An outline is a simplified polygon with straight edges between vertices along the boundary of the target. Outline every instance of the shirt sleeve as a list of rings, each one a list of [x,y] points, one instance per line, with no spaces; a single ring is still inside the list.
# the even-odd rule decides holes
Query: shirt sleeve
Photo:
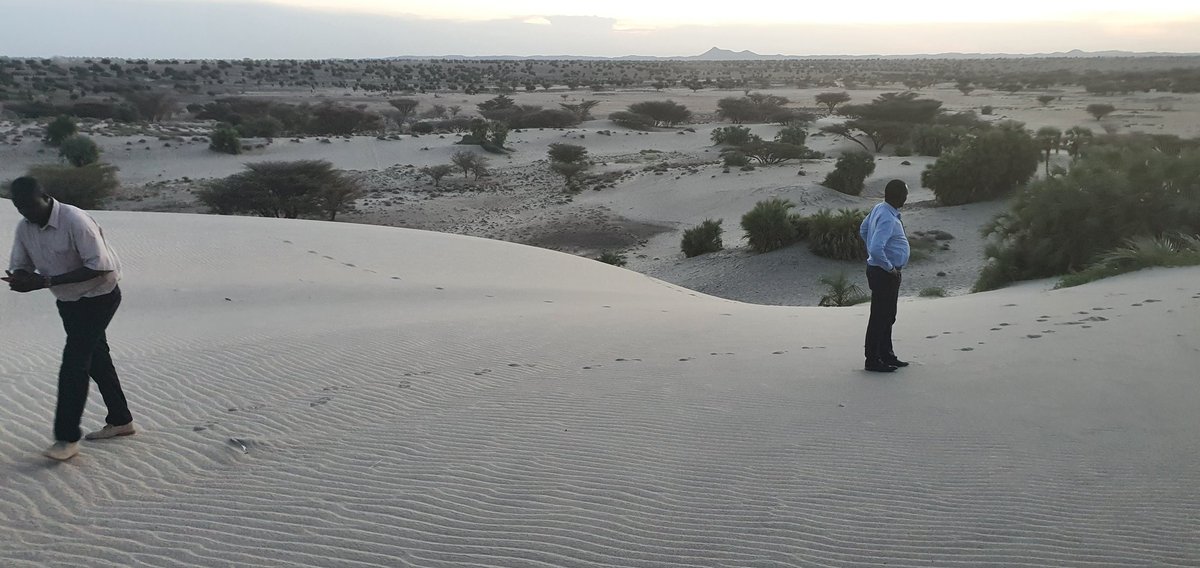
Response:
[[[892,226],[895,221],[884,215],[880,215],[876,218],[875,225],[869,233],[870,239],[867,243],[868,251],[870,256],[880,262],[885,270],[890,271],[894,269],[894,265],[887,256],[886,251],[886,245],[893,232]]]
[[[106,272],[117,270],[117,263],[107,248],[102,231],[98,225],[88,215],[82,215],[70,224],[71,238],[84,267],[97,271]]]
[[[20,270],[24,270],[33,273],[36,269],[31,257],[21,238],[19,227],[13,241],[13,245],[10,257],[9,270],[13,272]]]

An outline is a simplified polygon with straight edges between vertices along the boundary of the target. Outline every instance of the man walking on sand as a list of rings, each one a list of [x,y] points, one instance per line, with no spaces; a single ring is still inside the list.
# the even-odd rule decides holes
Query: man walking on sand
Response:
[[[865,370],[873,372],[894,372],[897,368],[908,366],[907,362],[899,360],[894,352],[892,344],[892,328],[896,319],[898,298],[902,269],[909,260],[910,250],[899,210],[905,204],[909,190],[903,181],[894,178],[885,187],[885,202],[875,206],[860,225],[860,234],[866,245],[868,256],[866,273],[871,294],[870,316],[865,339]]]
[[[61,461],[77,455],[81,435],[80,424],[89,388],[89,376],[96,382],[108,410],[105,427],[86,436],[90,441],[134,434],[131,415],[109,352],[105,331],[121,302],[119,260],[105,240],[102,230],[86,212],[73,206],[61,203],[46,195],[33,177],[21,177],[11,183],[11,201],[24,218],[17,227],[6,281],[12,291],[24,293],[49,288],[57,300],[57,306],[67,337],[58,378],[58,393],[54,426],[55,443],[44,452],[44,456]]]

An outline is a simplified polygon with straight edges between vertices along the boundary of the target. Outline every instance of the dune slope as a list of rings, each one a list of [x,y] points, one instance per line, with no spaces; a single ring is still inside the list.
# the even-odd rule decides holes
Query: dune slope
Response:
[[[1200,447],[1195,410],[1200,404],[1200,269],[1155,270],[1057,292],[1035,282],[998,292],[901,304],[896,349],[915,364],[890,377],[859,371],[866,307],[827,309],[754,306],[710,297],[586,259],[508,243],[418,231],[331,223],[99,211],[98,218],[125,262],[125,302],[108,335],[141,432],[132,438],[84,444],[83,454],[65,464],[50,464],[37,453],[48,441],[62,331],[49,294],[0,294],[0,478],[0,564],[7,566],[963,566],[1196,566],[1200,561]],[[7,250],[16,214],[0,210],[0,250]],[[98,427],[103,407],[93,390],[84,428]]]

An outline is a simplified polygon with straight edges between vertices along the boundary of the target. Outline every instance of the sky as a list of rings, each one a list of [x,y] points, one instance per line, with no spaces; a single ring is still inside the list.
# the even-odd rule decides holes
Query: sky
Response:
[[[38,25],[6,25],[0,36],[0,56],[92,56],[185,58],[345,58],[458,55],[686,56],[699,54],[713,47],[766,54],[809,55],[915,54],[953,52],[980,53],[1036,53],[1079,49],[1200,53],[1200,1],[1186,0],[1056,0],[1004,0],[986,3],[967,0],[857,0],[852,3],[761,0],[747,4],[708,1],[602,0],[594,3],[569,0],[445,0],[427,1],[361,0],[0,0],[0,11],[6,22],[30,22]]]

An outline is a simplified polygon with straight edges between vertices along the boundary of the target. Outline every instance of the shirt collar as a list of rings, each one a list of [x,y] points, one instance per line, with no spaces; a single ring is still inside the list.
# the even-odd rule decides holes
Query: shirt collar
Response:
[[[890,204],[885,201],[883,204],[886,210],[890,212],[898,218],[900,218],[901,214],[899,210]]]
[[[51,198],[51,208],[52,208],[50,216],[46,224],[43,229],[51,227],[56,229],[59,228],[60,208],[61,210],[60,204],[55,199]]]

